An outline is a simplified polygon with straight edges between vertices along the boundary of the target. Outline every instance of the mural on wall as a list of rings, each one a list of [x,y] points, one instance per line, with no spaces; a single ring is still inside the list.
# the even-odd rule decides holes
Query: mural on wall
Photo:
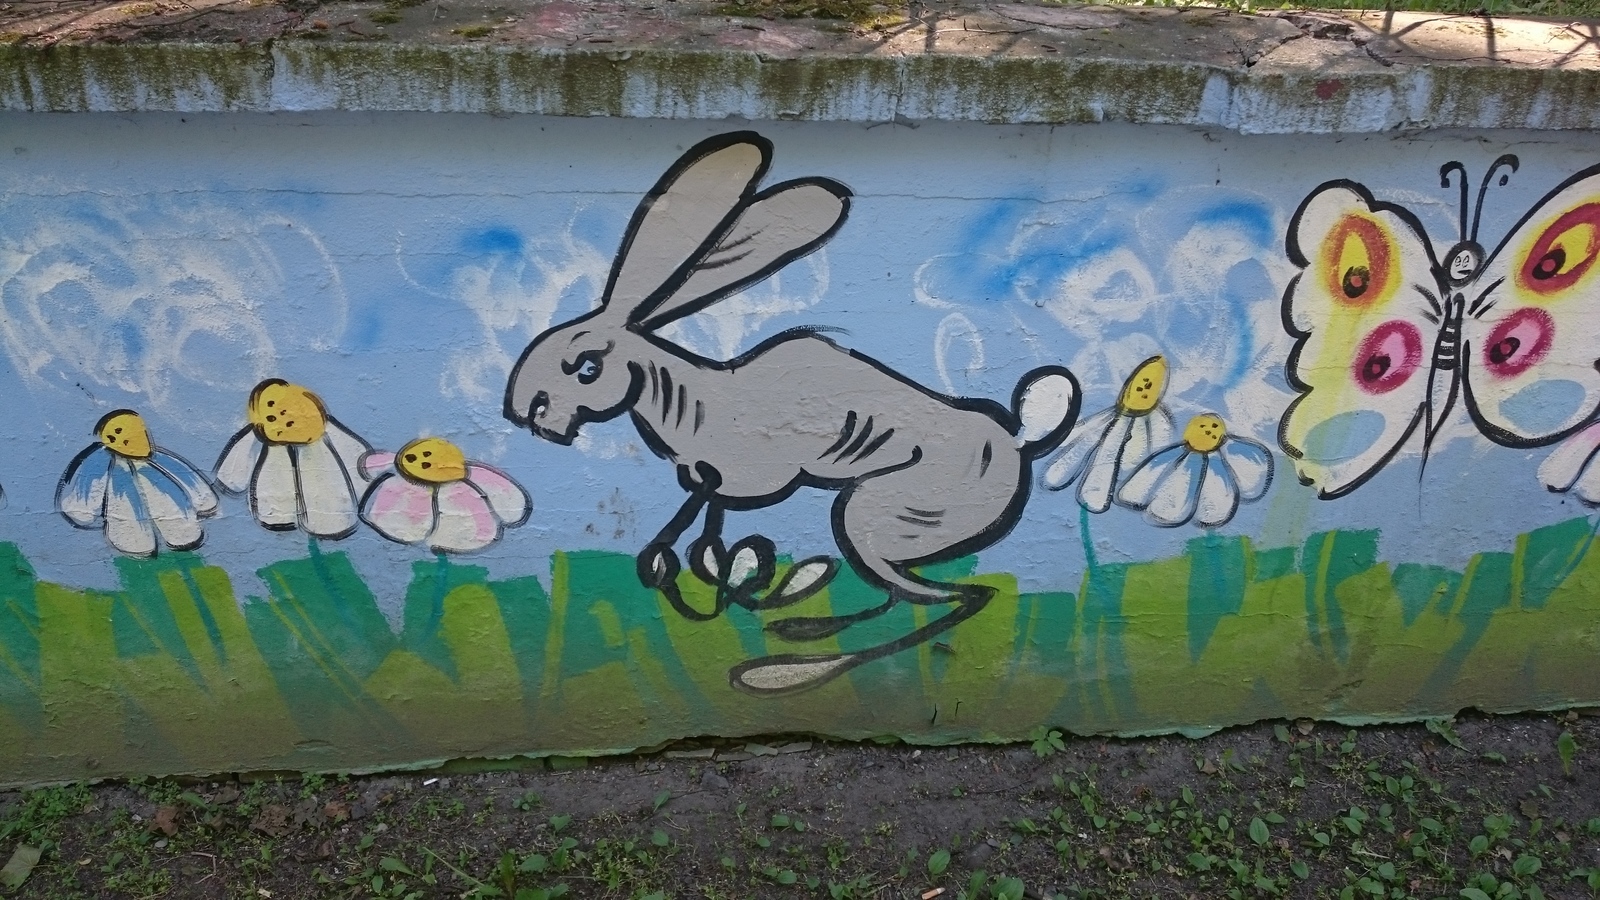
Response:
[[[1407,718],[1600,702],[1600,515],[1600,316],[1600,168],[1576,151],[1496,148],[1476,181],[1460,148],[1410,147],[1407,168],[1328,181],[1338,153],[1282,165],[1153,176],[1004,162],[936,189],[786,125],[782,160],[768,132],[710,136],[678,123],[673,141],[632,140],[625,184],[596,182],[568,139],[526,145],[538,178],[460,200],[315,180],[235,209],[270,179],[219,192],[215,215],[130,196],[44,203],[55,183],[0,176],[1,386],[38,429],[0,436],[13,458],[0,525],[0,764],[28,780],[182,771],[373,767],[456,757],[625,750],[688,735],[795,732],[937,741],[1023,738],[1042,723],[1086,733],[1202,729],[1267,717]],[[564,120],[554,131],[637,126]],[[210,345],[234,317],[240,340]]]
[[[733,685],[757,693],[780,693],[816,685],[862,664],[930,640],[980,611],[994,595],[993,588],[936,580],[914,570],[980,551],[1009,533],[1028,494],[1033,459],[1052,450],[1075,423],[1079,405],[1078,384],[1064,367],[1042,367],[1023,375],[1008,409],[993,402],[940,395],[810,329],[782,333],[732,361],[709,360],[653,335],[658,328],[710,306],[821,246],[842,226],[849,208],[849,189],[829,179],[806,178],[757,190],[770,165],[772,144],[757,134],[742,132],[712,138],[690,149],[647,194],[630,221],[597,309],[547,331],[528,346],[511,374],[505,398],[506,417],[544,439],[570,445],[581,425],[627,414],[650,449],[676,466],[678,482],[690,497],[638,556],[639,577],[689,619],[706,617],[686,604],[676,583],[682,567],[674,546],[698,519],[705,525],[689,549],[692,573],[718,589],[712,616],[735,604],[762,610],[787,606],[824,587],[837,567],[830,559],[807,560],[770,592],[775,558],[772,542],[758,535],[735,543],[731,555],[721,542],[725,512],[777,505],[803,486],[838,492],[831,523],[839,551],[862,578],[887,594],[886,602],[853,613],[774,621],[768,629],[794,639],[821,639],[886,612],[899,602],[955,606],[943,616],[893,640],[853,653],[784,654],[743,662],[729,674]]]
[[[1440,169],[1442,186],[1459,185],[1459,240],[1440,258],[1418,218],[1402,206],[1379,201],[1361,184],[1343,180],[1325,183],[1302,201],[1289,226],[1287,253],[1304,272],[1292,281],[1284,297],[1284,324],[1297,339],[1287,369],[1298,395],[1284,414],[1280,440],[1306,484],[1315,485],[1323,498],[1338,498],[1360,487],[1388,463],[1420,427],[1424,458],[1459,400],[1484,436],[1506,447],[1535,447],[1560,441],[1592,420],[1600,406],[1600,321],[1588,307],[1600,294],[1600,273],[1591,270],[1600,252],[1600,166],[1582,170],[1535,203],[1491,253],[1477,241],[1486,194],[1497,173],[1502,187],[1519,165],[1516,155],[1497,158],[1483,177],[1471,214],[1466,166],[1449,162]],[[1570,490],[1588,462],[1564,462],[1594,444],[1590,437],[1544,473],[1552,490]]]

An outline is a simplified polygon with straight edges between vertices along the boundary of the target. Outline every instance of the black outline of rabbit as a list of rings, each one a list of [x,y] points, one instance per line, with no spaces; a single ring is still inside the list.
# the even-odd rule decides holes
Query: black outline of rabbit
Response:
[[[652,333],[762,280],[822,245],[843,226],[851,202],[848,187],[827,178],[796,179],[756,191],[771,162],[772,143],[751,131],[710,137],[686,151],[643,198],[628,224],[598,309],[544,331],[524,350],[507,383],[504,416],[546,440],[569,445],[582,424],[630,414],[643,440],[658,456],[673,462],[688,500],[637,557],[639,577],[688,619],[709,620],[735,604],[752,610],[785,607],[822,589],[837,572],[837,562],[825,556],[798,561],[777,587],[757,597],[775,575],[775,547],[757,534],[724,549],[721,539],[724,512],[771,507],[805,486],[838,492],[830,519],[837,547],[861,578],[888,594],[885,604],[851,614],[771,621],[766,630],[791,641],[824,638],[888,610],[901,600],[926,605],[956,603],[954,610],[896,639],[851,654],[782,654],[746,661],[729,671],[733,687],[767,696],[810,688],[868,662],[930,640],[981,610],[996,592],[991,586],[933,581],[912,570],[988,548],[1011,531],[1029,497],[1032,461],[1054,449],[1076,423],[1082,400],[1077,381],[1063,366],[1039,367],[1022,376],[1008,409],[993,401],[940,395],[808,328],[780,333],[733,360],[719,361],[694,354]],[[676,582],[682,567],[673,546],[704,513],[704,527],[689,549],[691,572],[717,589],[714,608],[700,611],[686,602]],[[1041,393],[1045,422],[1025,426],[1023,407],[1036,387]],[[741,560],[744,576],[731,584],[730,574]]]

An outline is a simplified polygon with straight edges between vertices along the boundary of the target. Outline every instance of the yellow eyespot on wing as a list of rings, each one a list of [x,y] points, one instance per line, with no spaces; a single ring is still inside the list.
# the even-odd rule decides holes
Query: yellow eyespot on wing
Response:
[[[151,457],[152,447],[147,427],[138,413],[128,410],[118,410],[102,418],[96,427],[96,433],[108,449],[122,456],[139,459]]]
[[[429,437],[413,441],[404,446],[395,456],[395,465],[402,475],[419,482],[440,484],[463,480],[466,476],[466,462],[463,452],[453,444],[441,438]]]
[[[1376,217],[1360,212],[1348,212],[1326,233],[1316,258],[1328,294],[1338,302],[1359,307],[1368,307],[1386,302],[1392,297],[1400,281],[1395,265],[1399,250],[1396,239],[1386,224]]]
[[[252,392],[248,406],[248,419],[265,441],[281,444],[309,444],[321,438],[326,430],[326,411],[319,397],[309,389],[277,379],[261,382]]]
[[[1520,264],[1515,270],[1515,285],[1526,299],[1533,302],[1558,296],[1578,286],[1590,272],[1600,254],[1600,201],[1592,200],[1579,204],[1551,218],[1544,227],[1531,231],[1531,236],[1519,249]]]
[[[1139,366],[1125,382],[1118,399],[1118,406],[1123,413],[1137,416],[1148,414],[1159,404],[1167,384],[1168,366],[1164,357],[1158,355],[1147,360]]]

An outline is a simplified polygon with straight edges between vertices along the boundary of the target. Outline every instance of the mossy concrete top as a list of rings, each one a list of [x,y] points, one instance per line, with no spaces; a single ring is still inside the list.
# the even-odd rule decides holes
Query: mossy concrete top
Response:
[[[1553,20],[1388,13],[1246,15],[1219,10],[941,2],[882,8],[873,25],[732,16],[711,0],[649,0],[630,4],[592,0],[339,0],[15,0],[0,7],[0,109],[32,111],[420,111],[670,118],[794,119],[874,122],[944,120],[1020,123],[1136,122],[1216,127],[1251,133],[1313,133],[1460,128],[1590,129],[1600,127],[1600,25]]]

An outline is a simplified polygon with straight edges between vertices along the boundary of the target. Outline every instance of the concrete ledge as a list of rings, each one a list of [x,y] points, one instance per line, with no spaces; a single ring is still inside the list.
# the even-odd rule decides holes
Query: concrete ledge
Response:
[[[134,24],[111,15],[128,3],[99,3],[100,20],[86,14],[62,23],[42,14],[20,19],[18,11],[47,4],[16,3],[0,20],[0,109],[23,111],[431,111],[665,118],[737,118],[867,122],[936,120],[1055,124],[1112,121],[1217,127],[1247,133],[1361,133],[1400,129],[1600,129],[1600,42],[1593,27],[1561,22],[1438,16],[1249,16],[1224,12],[1005,4],[920,10],[918,19],[879,29],[716,16],[707,4],[670,2],[671,11],[555,1],[515,6],[401,7],[347,2],[286,15],[284,7],[216,2],[199,8],[222,26],[184,29],[150,12]]]

